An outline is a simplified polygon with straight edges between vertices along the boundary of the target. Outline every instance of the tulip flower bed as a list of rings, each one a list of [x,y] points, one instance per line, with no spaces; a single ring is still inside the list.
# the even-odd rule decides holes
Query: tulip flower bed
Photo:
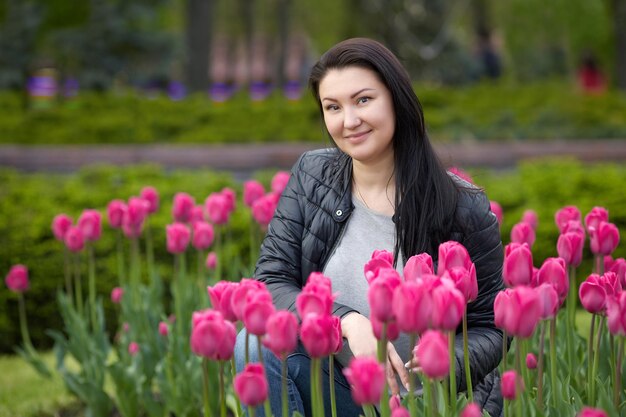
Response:
[[[267,384],[262,363],[250,363],[237,375],[232,362],[236,331],[244,327],[282,360],[293,349],[298,336],[313,358],[312,394],[314,415],[324,415],[320,387],[319,359],[333,356],[341,347],[340,321],[329,313],[333,295],[330,279],[318,273],[311,275],[296,304],[300,326],[292,312],[275,311],[269,292],[257,281],[241,278],[247,266],[232,269],[233,259],[254,259],[253,254],[226,251],[234,235],[231,223],[238,214],[252,220],[237,239],[251,239],[244,251],[254,248],[272,213],[286,177],[280,173],[272,180],[272,192],[266,194],[261,183],[246,182],[240,203],[235,189],[220,184],[206,192],[203,204],[197,205],[190,194],[173,192],[171,202],[160,201],[161,189],[139,186],[133,193],[112,195],[104,205],[82,211],[76,220],[60,213],[47,219],[57,241],[55,250],[62,262],[63,280],[57,283],[56,301],[63,320],[63,329],[49,331],[58,361],[56,370],[44,365],[30,340],[24,300],[37,287],[39,276],[27,272],[38,260],[26,259],[9,270],[5,282],[16,298],[22,338],[20,354],[42,374],[60,374],[68,390],[83,402],[92,416],[109,416],[115,409],[121,416],[154,415],[242,415],[242,406],[267,408]],[[499,294],[494,307],[496,326],[514,339],[500,364],[507,416],[607,415],[613,417],[624,413],[623,345],[626,332],[626,261],[620,258],[619,229],[625,218],[613,215],[621,208],[606,204],[611,211],[591,205],[583,211],[569,205],[545,215],[545,209],[515,214],[512,194],[501,193],[501,208],[513,224],[503,240],[507,243],[503,272],[508,289]],[[481,414],[472,403],[472,391],[461,392],[449,351],[455,333],[462,337],[465,306],[476,298],[475,269],[464,248],[453,241],[440,246],[436,264],[426,253],[410,258],[402,276],[390,267],[390,254],[379,250],[363,268],[367,280],[374,332],[381,339],[379,357],[356,360],[344,370],[353,390],[353,398],[369,416],[376,404],[383,416],[424,415],[474,416]],[[381,359],[386,357],[383,347],[401,332],[408,333],[416,343],[415,353],[422,367],[420,375],[413,374],[412,385],[420,378],[425,395],[388,398]],[[110,294],[99,290],[98,246],[108,237],[113,242],[114,288]],[[587,341],[576,333],[573,315],[580,306],[594,315]],[[114,333],[107,332],[109,318],[104,314],[103,295],[114,304]],[[546,239],[550,256],[539,259],[534,250]],[[160,215],[169,219],[161,228],[154,227],[153,220]],[[77,370],[63,367],[65,357],[78,362]],[[171,268],[158,267],[157,258],[167,258]],[[499,189],[493,181],[487,190],[492,199]],[[542,169],[542,181],[551,182],[549,169]],[[554,230],[557,239],[545,238],[544,230]],[[476,174],[482,184],[489,183],[485,173]],[[113,393],[104,389],[105,379],[112,382]],[[521,167],[531,171],[546,164]],[[409,314],[412,308],[429,314]],[[84,205],[94,207],[85,194]],[[604,410],[596,414],[586,406]],[[584,180],[594,177],[588,169]],[[510,179],[501,189],[513,186]]]

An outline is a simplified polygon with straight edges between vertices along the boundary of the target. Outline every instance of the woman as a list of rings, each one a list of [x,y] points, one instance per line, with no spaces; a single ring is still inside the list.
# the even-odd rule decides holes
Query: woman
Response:
[[[495,369],[501,358],[502,334],[493,324],[493,300],[502,287],[501,270],[503,255],[498,223],[484,194],[469,184],[446,172],[436,156],[426,135],[422,109],[405,70],[394,55],[377,41],[358,38],[344,41],[331,48],[312,69],[309,82],[335,149],[306,152],[296,163],[262,246],[254,277],[267,284],[277,308],[295,311],[295,300],[310,273],[319,270],[332,279],[333,290],[339,293],[332,312],[340,318],[345,343],[335,374],[339,416],[357,416],[362,410],[351,401],[348,384],[340,371],[352,355],[376,355],[376,343],[368,316],[367,283],[363,276],[363,266],[376,248],[392,251],[398,270],[411,255],[428,251],[436,262],[438,244],[450,240],[460,241],[467,249],[477,268],[479,298],[468,306],[469,350],[476,401],[494,415],[500,415],[501,401]],[[310,415],[309,380],[309,358],[301,347],[288,360],[290,410]],[[394,393],[402,392],[409,379],[404,363],[411,359],[411,350],[405,337],[389,346],[387,368],[390,387]],[[280,415],[280,362],[267,351],[264,355],[270,387],[270,400],[275,415]],[[236,353],[239,368],[243,367],[243,334],[239,334]],[[458,390],[465,390],[465,377],[461,366],[457,366]],[[457,362],[462,363],[462,340],[457,334]]]

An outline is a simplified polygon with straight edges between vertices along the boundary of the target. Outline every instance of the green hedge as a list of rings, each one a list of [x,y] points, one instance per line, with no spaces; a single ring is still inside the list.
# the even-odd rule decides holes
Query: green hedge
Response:
[[[149,99],[134,93],[97,95],[85,93],[70,101],[49,104],[48,108],[25,110],[19,96],[2,93],[0,97],[0,143],[39,144],[230,143],[291,141],[325,142],[317,107],[308,93],[299,101],[288,101],[276,93],[264,102],[251,102],[243,92],[226,103],[214,103],[206,95],[193,95],[181,101],[172,101],[163,96]],[[585,96],[565,83],[547,83],[519,86],[503,82],[495,84],[479,84],[471,87],[457,88],[416,85],[416,91],[422,102],[430,135],[439,140],[461,140],[466,139],[495,140],[559,138],[626,138],[626,96],[615,91],[601,96]]]
[[[54,239],[49,226],[54,215],[64,212],[76,218],[84,208],[95,208],[103,211],[112,198],[128,199],[146,185],[154,185],[161,194],[161,209],[150,221],[155,241],[156,256],[161,274],[168,281],[171,275],[172,256],[166,252],[164,226],[171,221],[171,201],[176,192],[185,191],[194,196],[197,202],[203,201],[208,194],[225,186],[232,186],[238,192],[238,207],[228,228],[229,244],[225,247],[227,276],[234,279],[250,274],[248,229],[250,214],[241,202],[241,187],[229,174],[207,171],[165,171],[157,166],[139,166],[124,168],[99,166],[85,169],[74,175],[47,174],[21,174],[11,170],[0,170],[0,249],[0,270],[4,276],[12,264],[24,262],[30,269],[32,286],[26,297],[29,322],[35,344],[42,347],[49,346],[51,341],[44,333],[45,328],[61,326],[54,294],[63,284],[63,246]],[[475,182],[484,187],[489,197],[499,202],[504,210],[503,241],[508,244],[511,227],[521,218],[524,209],[535,209],[539,216],[537,239],[533,250],[536,267],[547,257],[556,256],[557,231],[553,218],[555,211],[565,205],[575,204],[586,214],[595,204],[609,208],[611,221],[617,224],[624,238],[626,229],[626,167],[611,164],[585,165],[574,160],[533,160],[523,163],[515,170],[505,171],[470,170]],[[112,333],[115,325],[113,311],[108,298],[111,288],[117,283],[114,234],[105,221],[103,236],[96,246],[98,291],[104,298]],[[19,342],[19,332],[16,297],[4,288],[0,293],[0,352],[10,351],[12,346]],[[591,256],[587,249],[584,264],[580,267],[579,279],[587,276],[591,269]],[[256,175],[267,186],[273,173],[263,172]],[[626,257],[626,244],[622,243],[614,255]],[[195,254],[189,254],[188,266],[195,266]]]

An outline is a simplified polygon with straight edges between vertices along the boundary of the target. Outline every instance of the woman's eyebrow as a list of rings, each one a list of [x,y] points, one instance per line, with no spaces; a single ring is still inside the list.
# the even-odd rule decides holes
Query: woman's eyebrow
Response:
[[[351,95],[350,98],[352,99],[364,92],[367,91],[373,91],[376,89],[372,88],[364,88],[360,90]],[[331,97],[325,97],[320,100],[322,101],[328,100],[330,101],[334,101],[336,102],[337,100]]]

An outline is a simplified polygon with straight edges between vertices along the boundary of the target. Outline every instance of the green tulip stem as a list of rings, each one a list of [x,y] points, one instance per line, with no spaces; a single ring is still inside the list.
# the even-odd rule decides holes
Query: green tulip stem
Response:
[[[93,243],[89,242],[87,245],[88,257],[88,271],[89,277],[88,286],[91,322],[92,331],[96,331],[97,326],[96,307],[96,300],[95,277],[95,263],[94,250]]]
[[[557,408],[559,393],[559,388],[557,384],[557,365],[556,342],[556,316],[550,320],[550,364],[552,400],[553,406],[555,408]]]
[[[450,381],[449,377],[441,381],[435,381],[434,383],[433,394],[437,399],[438,397],[439,388],[442,391],[443,399],[444,416],[447,417],[450,415],[455,415],[450,413],[450,408],[451,410],[450,403]]]
[[[387,363],[387,323],[382,323],[382,333],[381,338],[378,342],[377,350],[378,362],[384,366],[382,367],[386,367]],[[388,383],[385,377],[385,384],[382,393],[380,401],[380,411],[381,417],[387,417],[390,415]]]
[[[204,417],[208,417],[212,415],[210,407],[210,399],[209,380],[208,365],[208,361],[207,357],[202,359],[203,381],[203,393],[204,413]]]
[[[185,253],[180,254],[176,254],[174,260],[174,281],[173,285],[175,290],[175,298],[176,326],[178,331],[178,335],[182,340],[184,333],[183,326],[185,322],[183,315],[183,279],[184,259]]]
[[[257,246],[255,229],[259,227],[258,226],[255,221],[252,215],[252,211],[250,211],[249,234],[249,266],[250,270],[254,269],[256,258],[256,248]]]
[[[287,382],[287,355],[283,353],[282,358],[282,379],[281,377],[282,385],[282,417],[289,417],[288,399]],[[331,401],[334,401],[334,392],[335,391],[331,390]],[[333,417],[335,417],[336,411],[333,402]]]
[[[449,401],[450,411],[450,415],[455,416],[456,414],[457,393],[456,376],[456,366],[455,343],[455,331],[450,331],[448,335],[449,347],[449,355],[450,367],[449,380],[450,396]]]
[[[77,309],[79,316],[83,317],[83,303],[82,292],[81,271],[80,258],[80,254],[76,254],[74,258],[74,273],[75,283],[76,299]]]
[[[619,411],[620,400],[621,386],[621,374],[622,362],[624,350],[624,343],[626,340],[626,338],[622,336],[621,341],[619,339],[617,342],[619,346],[619,350],[617,355],[616,364],[614,371],[614,385],[613,400],[615,408]]]
[[[224,361],[220,360],[219,362],[219,387],[220,409],[220,417],[226,417],[226,407],[225,394],[224,371]]]
[[[149,216],[146,220],[145,230],[146,232],[146,255],[148,267],[148,277],[150,283],[154,278],[154,258],[153,241],[152,236],[151,229],[149,225]]]
[[[116,236],[117,259],[118,279],[118,285],[122,287],[126,284],[125,267],[125,260],[123,244],[124,240],[123,239],[122,229],[118,229]]]
[[[72,287],[71,266],[70,255],[69,251],[64,244],[64,272],[65,284],[66,294],[71,305],[73,301],[72,298]]]
[[[201,293],[206,291],[206,285],[204,277],[204,262],[205,258],[202,250],[198,249],[197,252],[197,284],[199,289]]]
[[[262,347],[262,337],[259,335],[257,335],[257,352],[259,360],[259,361],[263,367],[264,371],[265,369],[265,364],[263,356]],[[264,407],[265,415],[270,417],[272,416],[269,398],[267,398],[264,402]]]
[[[139,292],[140,278],[140,272],[141,268],[140,263],[140,257],[139,238],[135,237],[131,239],[131,255],[130,282],[133,305],[138,306],[140,305],[140,296]]]
[[[593,360],[592,376],[591,393],[591,399],[590,406],[595,407],[595,387],[597,372],[598,372],[599,358],[600,357],[599,352],[602,336],[602,331],[606,320],[605,316],[601,316],[597,331],[595,352]]]
[[[592,386],[593,374],[592,376],[594,354],[593,347],[593,343],[595,332],[595,328],[596,314],[592,314],[592,318],[590,328],[590,332],[588,340],[588,346],[587,350],[588,352],[587,375],[587,386],[589,390],[588,395],[588,399],[590,406],[592,403],[591,399],[593,398],[592,390]]]
[[[507,364],[508,344],[508,340],[506,330],[502,330],[503,334],[502,356],[500,374],[502,375],[507,369]]]
[[[248,364],[249,362],[249,334],[246,330],[245,337],[245,361],[244,366]]]
[[[235,360],[234,356],[230,359],[231,377],[231,381],[235,381],[234,380],[236,376],[236,369]],[[236,417],[238,417],[243,416],[243,412],[240,400],[239,400],[238,396],[234,395],[235,403],[236,401],[237,412]]]
[[[28,329],[24,297],[23,293],[18,293],[18,303],[19,315],[20,327],[24,344],[27,351],[34,351],[34,349],[30,337]]]
[[[331,410],[331,417],[337,417],[336,404],[336,398],[334,378],[334,356],[332,353],[329,357],[329,388],[330,392]]]
[[[516,413],[517,417],[523,417],[522,390],[522,385],[521,378],[522,374],[521,372],[522,368],[521,351],[521,339],[516,337],[515,362],[516,375],[515,386],[516,396],[514,400],[516,409]]]
[[[574,266],[570,266],[568,271],[569,289],[566,305],[567,320],[566,333],[567,342],[566,347],[566,357],[570,371],[574,369],[574,334],[576,330],[575,315],[577,295],[576,274],[576,269]]]
[[[415,385],[415,372],[409,369],[408,375],[409,381],[408,404],[410,415],[412,417],[417,417],[417,405],[414,397]],[[417,336],[415,333],[410,333],[409,338],[410,338],[409,345],[412,352],[416,344]]]
[[[540,342],[539,341],[538,375],[538,389],[536,401],[537,407],[540,411],[543,411],[544,404],[543,401],[543,380],[544,370],[545,354],[544,356],[545,336],[547,324],[545,321],[541,323]]]
[[[217,260],[216,264],[215,273],[215,282],[218,282],[222,280],[222,261],[223,263],[222,254],[222,227],[218,225],[214,225],[215,235],[215,252]]]
[[[471,375],[471,371],[468,344],[467,307],[466,305],[463,317],[463,346],[464,362],[468,400],[469,402],[473,402],[473,391]]]
[[[375,410],[374,406],[368,404],[364,404],[363,407],[364,416],[367,417],[377,417],[377,414]]]
[[[312,409],[312,417],[323,417],[324,413],[323,405],[322,401],[321,392],[319,386],[321,382],[321,362],[320,358],[311,358],[311,387]]]
[[[429,406],[428,409],[428,417],[435,417],[438,413],[437,414],[435,399],[433,389],[433,382],[430,378],[426,377],[424,380],[424,391],[428,401]]]

